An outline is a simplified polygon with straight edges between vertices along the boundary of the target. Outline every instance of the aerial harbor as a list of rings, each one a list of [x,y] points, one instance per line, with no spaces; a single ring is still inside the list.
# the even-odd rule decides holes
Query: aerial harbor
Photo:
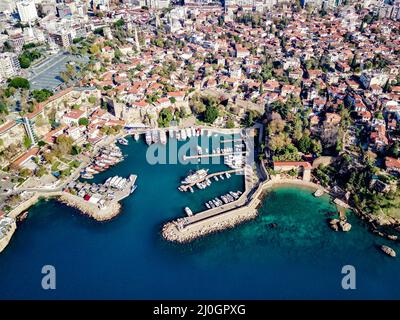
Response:
[[[199,1],[19,0],[0,3],[0,299],[399,299],[400,205],[400,1],[318,1],[235,1]],[[57,269],[57,290],[44,290],[41,284],[43,265]],[[357,290],[348,290],[342,285],[343,270],[350,266],[357,271]]]

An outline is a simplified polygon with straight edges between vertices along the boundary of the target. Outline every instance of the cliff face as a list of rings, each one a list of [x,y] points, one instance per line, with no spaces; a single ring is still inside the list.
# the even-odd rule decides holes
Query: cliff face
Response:
[[[10,241],[16,229],[16,224],[15,219],[12,223],[8,224],[6,228],[3,228],[3,230],[6,229],[6,231],[4,235],[0,237],[0,253],[4,250]]]

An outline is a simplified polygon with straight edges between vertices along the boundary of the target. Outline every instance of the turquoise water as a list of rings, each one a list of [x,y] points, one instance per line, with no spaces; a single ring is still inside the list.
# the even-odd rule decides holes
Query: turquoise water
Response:
[[[133,195],[123,201],[123,212],[114,220],[102,223],[96,222],[55,201],[44,201],[31,208],[29,217],[19,227],[7,249],[0,256],[0,298],[76,299],[87,298],[112,299],[278,299],[301,298],[305,299],[342,298],[400,298],[399,260],[385,256],[376,248],[377,244],[388,243],[399,252],[399,245],[373,236],[357,218],[350,215],[349,219],[354,228],[348,233],[337,233],[330,230],[326,222],[326,213],[335,209],[327,197],[314,198],[309,190],[290,187],[276,188],[266,196],[258,218],[233,229],[206,237],[184,245],[173,244],[163,241],[160,234],[161,227],[166,221],[184,215],[183,208],[188,205],[195,211],[201,210],[203,201],[229,191],[243,188],[242,176],[234,176],[228,181],[213,183],[211,187],[194,193],[180,193],[177,189],[180,180],[191,168],[195,169],[203,165],[149,165],[145,159],[147,147],[143,141],[135,142],[130,139],[130,145],[123,148],[127,160],[96,177],[97,182],[116,174],[126,176],[131,173],[138,174],[138,188]],[[57,272],[57,290],[44,291],[41,287],[42,265],[53,265]],[[353,264],[357,272],[356,290],[341,289],[342,265]],[[224,169],[224,165],[204,165],[212,172]],[[277,228],[270,228],[270,223],[277,223]]]

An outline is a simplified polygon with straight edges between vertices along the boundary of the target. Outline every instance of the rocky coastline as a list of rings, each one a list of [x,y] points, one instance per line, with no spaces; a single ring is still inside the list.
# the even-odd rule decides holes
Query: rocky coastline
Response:
[[[241,215],[233,216],[229,218],[216,222],[212,223],[201,228],[197,230],[179,231],[176,221],[166,223],[163,227],[162,231],[162,235],[164,239],[172,242],[183,243],[187,243],[204,236],[222,231],[233,228],[245,222],[253,219],[257,217],[258,213],[256,210],[252,210],[246,215]]]
[[[106,207],[101,208],[94,204],[88,203],[80,198],[76,196],[69,194],[65,194],[58,197],[58,201],[70,207],[78,209],[81,213],[86,215],[98,221],[105,221],[110,220],[118,215],[121,211],[121,207],[120,203],[116,202],[111,203]]]

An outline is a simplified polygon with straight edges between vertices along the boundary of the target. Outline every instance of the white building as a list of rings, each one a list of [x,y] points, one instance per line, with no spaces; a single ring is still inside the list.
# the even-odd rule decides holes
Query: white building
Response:
[[[17,75],[20,71],[20,66],[18,58],[15,54],[7,52],[8,53],[4,53],[0,54],[0,77],[4,79],[8,79],[9,78]]]
[[[23,0],[18,2],[17,3],[17,9],[22,23],[27,23],[35,21],[38,17],[37,11],[35,6],[35,2],[32,0]]]

